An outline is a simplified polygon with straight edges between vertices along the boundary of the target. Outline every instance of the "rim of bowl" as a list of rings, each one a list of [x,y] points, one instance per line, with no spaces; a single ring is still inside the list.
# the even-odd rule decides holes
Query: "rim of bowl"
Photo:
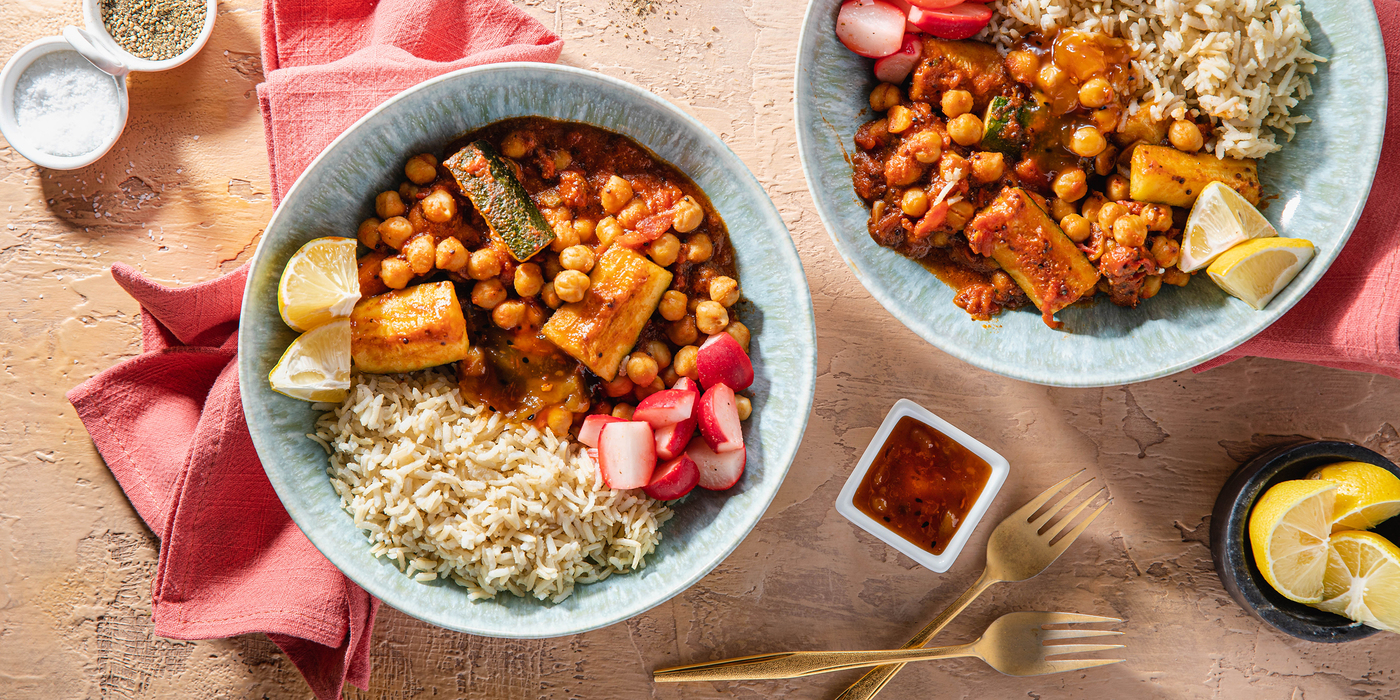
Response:
[[[926,342],[947,354],[972,366],[1010,378],[1041,385],[1074,388],[1088,388],[1132,384],[1170,376],[1226,354],[1262,332],[1285,314],[1311,290],[1335,261],[1353,233],[1368,200],[1378,167],[1386,130],[1377,129],[1372,146],[1372,158],[1357,165],[1369,173],[1363,195],[1348,214],[1344,233],[1333,250],[1324,270],[1310,280],[1297,279],[1269,305],[1274,320],[1260,325],[1230,344],[1196,353],[1191,358],[1163,366],[1134,371],[1079,373],[1072,375],[1045,373],[1038,375],[1023,371],[1017,365],[983,355],[946,340],[937,332],[920,330],[918,316],[911,310],[906,311],[881,285],[881,281],[857,266],[818,195],[820,182],[816,174],[815,157],[809,150],[815,146],[804,141],[802,126],[812,115],[813,105],[807,105],[801,100],[804,62],[812,57],[805,51],[809,35],[817,30],[813,17],[822,0],[809,0],[799,35],[794,78],[794,106],[799,160],[819,217],[838,253],[862,285],[884,309]],[[1357,6],[1362,13],[1355,21],[1371,28],[1380,44],[1384,45],[1375,8],[1367,2]],[[1378,106],[1382,114],[1387,108],[1389,98],[1387,87]],[[1290,290],[1300,283],[1304,285],[1295,293]]]
[[[59,156],[45,152],[28,141],[14,116],[14,93],[19,79],[25,70],[37,59],[48,54],[66,50],[82,57],[62,36],[51,36],[38,39],[24,46],[11,57],[0,72],[0,130],[10,145],[24,157],[40,167],[56,170],[72,170],[86,166],[105,156],[120,138],[124,131],[129,114],[129,97],[125,79],[111,76],[118,88],[118,125],[105,144],[87,153],[75,156]]]
[[[756,500],[742,526],[743,534],[717,554],[701,564],[670,593],[647,600],[642,605],[620,617],[611,615],[601,621],[556,632],[534,633],[523,629],[509,635],[457,624],[417,605],[389,604],[400,611],[433,624],[471,634],[505,638],[550,638],[592,631],[635,617],[664,603],[688,589],[715,569],[752,533],[781,488],[801,446],[814,401],[817,364],[815,322],[810,290],[801,261],[786,225],[767,191],[743,162],[714,131],[676,105],[643,88],[605,74],[565,65],[529,62],[503,62],[463,68],[423,81],[389,98],[368,112],[335,138],[305,169],[283,196],[283,202],[300,188],[310,172],[351,133],[407,95],[468,74],[519,71],[553,71],[603,83],[649,101],[708,138],[720,157],[732,159],[738,170],[765,198],[775,220],[789,235],[780,237],[777,247],[783,257],[800,271],[798,297],[808,299],[804,316],[810,332],[807,341],[809,362],[804,363],[804,376],[797,378],[808,387],[801,406],[795,407],[802,419],[791,449],[779,459],[766,459],[765,464],[784,464],[772,489],[760,502]],[[317,550],[350,579],[383,602],[390,602],[395,596],[372,579],[362,580],[352,575],[337,562],[349,560],[350,554],[322,548],[301,523],[307,516],[289,507],[283,492],[293,493],[292,486],[282,479],[280,473],[263,467],[287,511]],[[250,270],[258,266],[269,238],[265,232],[273,230],[283,213],[280,204],[267,225],[250,262]],[[251,274],[244,290],[240,320],[252,302],[253,278]],[[240,387],[240,397],[245,413],[250,412],[250,390],[246,384]],[[242,347],[247,335],[239,335],[239,357],[251,357],[253,348]],[[258,438],[254,432],[253,439],[256,451]],[[618,133],[608,127],[597,127]]]
[[[217,16],[218,0],[206,0],[204,23],[194,42],[183,52],[172,58],[156,61],[140,58],[121,47],[108,32],[103,21],[98,4],[99,0],[82,0],[83,16],[86,30],[98,40],[99,48],[106,50],[123,63],[132,71],[147,72],[157,72],[172,69],[190,60],[204,47],[210,37]]]

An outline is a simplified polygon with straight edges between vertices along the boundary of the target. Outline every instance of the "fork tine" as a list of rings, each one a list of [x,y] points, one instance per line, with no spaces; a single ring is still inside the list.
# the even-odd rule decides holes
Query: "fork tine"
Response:
[[[1123,662],[1126,659],[1106,659],[1102,660],[1094,659],[1092,660],[1046,660],[1041,662],[1052,669],[1048,673],[1057,673],[1088,669],[1095,667],[1114,664]]]
[[[1124,645],[1116,644],[1065,644],[1061,645],[1047,645],[1043,646],[1043,655],[1047,657],[1052,655],[1056,656],[1074,653],[1089,653],[1124,648]]]
[[[1112,502],[1111,499],[1101,505],[1082,520],[1080,524],[1075,527],[1067,533],[1057,542],[1051,546],[1052,552],[1056,558],[1065,551]]]
[[[1017,510],[1013,515],[1020,516],[1028,521],[1032,515],[1052,497],[1075,479],[1084,473],[1084,468],[1048,488],[1043,492]]]
[[[1080,502],[1078,506],[1064,515],[1058,522],[1051,526],[1041,535],[1048,540],[1051,540],[1068,526],[1078,515],[1101,496],[1106,493],[1106,488],[1100,488],[1097,492]]]
[[[1047,640],[1072,639],[1103,636],[1114,636],[1124,634],[1120,631],[1110,630],[1068,629],[1057,629],[1053,630],[1042,630],[1041,635],[1042,639]]]
[[[1115,623],[1122,622],[1120,618],[1115,618],[1084,614],[1063,612],[1039,612],[1040,620],[1040,625],[1059,624],[1082,624],[1105,623]]]
[[[1078,487],[1061,498],[1046,510],[1041,516],[1030,521],[1033,524],[1047,523],[1056,514],[1060,512],[1067,504],[1077,497],[1080,493],[1094,482],[1094,477],[1092,477]]]

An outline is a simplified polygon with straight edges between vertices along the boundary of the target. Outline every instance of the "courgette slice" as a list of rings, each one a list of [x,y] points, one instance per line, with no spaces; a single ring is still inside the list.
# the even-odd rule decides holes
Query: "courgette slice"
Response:
[[[1013,157],[1017,155],[1025,145],[1028,116],[1028,109],[1007,97],[999,96],[992,98],[983,120],[984,132],[980,147],[984,150],[1001,152]]]
[[[487,141],[479,140],[467,146],[443,163],[453,175],[460,187],[485,220],[493,236],[499,238],[517,261],[525,261],[552,242],[555,237],[553,230],[515,176],[511,167]]]

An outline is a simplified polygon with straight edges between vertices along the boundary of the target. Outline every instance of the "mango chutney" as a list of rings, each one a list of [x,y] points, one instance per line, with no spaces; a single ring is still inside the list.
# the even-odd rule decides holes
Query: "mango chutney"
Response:
[[[953,439],[913,417],[905,416],[898,421],[855,493],[853,501],[856,508],[919,547],[936,555],[941,554],[950,542],[986,485],[992,470],[986,461]]]

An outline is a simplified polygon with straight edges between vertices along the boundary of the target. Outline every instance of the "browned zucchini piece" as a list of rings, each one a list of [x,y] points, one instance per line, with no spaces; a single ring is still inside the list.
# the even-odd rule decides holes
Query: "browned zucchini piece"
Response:
[[[974,251],[993,258],[1012,278],[1040,310],[1047,325],[1058,327],[1052,316],[1094,289],[1099,277],[1098,271],[1027,192],[1019,188],[1007,187],[968,223],[964,232]]]
[[[352,331],[351,351],[355,368],[366,373],[394,373],[414,371],[459,361],[466,356],[469,346],[465,319],[452,282],[421,284],[363,299],[355,307],[351,315]]]
[[[542,328],[543,335],[607,382],[615,379],[621,360],[634,346],[643,327],[655,311],[662,296],[672,282],[672,274],[631,249],[613,245],[601,256],[591,274],[591,285],[583,301],[567,304],[558,309]]]
[[[1260,198],[1260,187],[1256,163],[1252,160],[1220,159],[1208,153],[1186,153],[1169,146],[1140,145],[1134,150],[1131,160],[1130,195],[1133,200],[1183,207],[1192,206],[1202,189],[1212,181],[1218,181],[1234,189],[1252,204],[1257,205]]]
[[[555,236],[552,229],[516,177],[513,170],[488,142],[480,140],[467,146],[443,163],[453,175],[462,190],[485,219],[492,234],[503,242],[510,253],[517,261],[525,261],[554,240]]]

